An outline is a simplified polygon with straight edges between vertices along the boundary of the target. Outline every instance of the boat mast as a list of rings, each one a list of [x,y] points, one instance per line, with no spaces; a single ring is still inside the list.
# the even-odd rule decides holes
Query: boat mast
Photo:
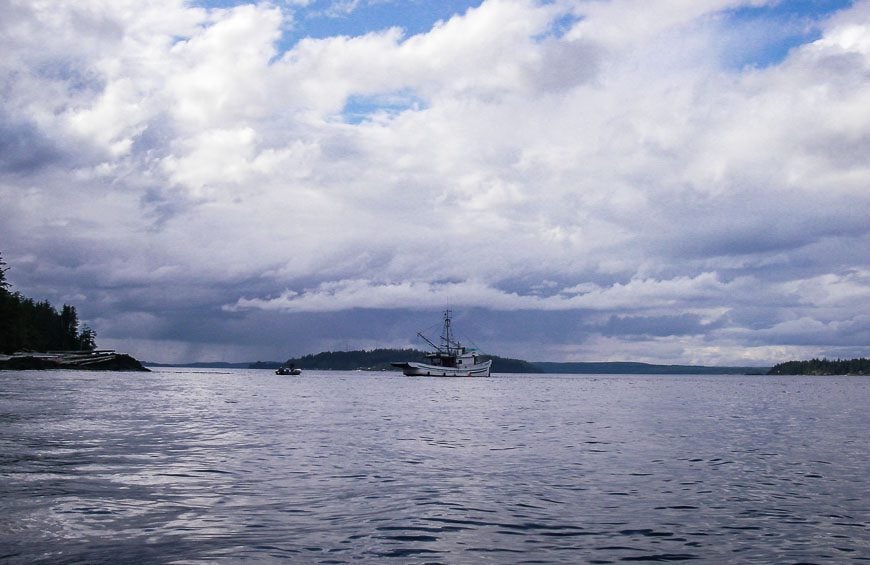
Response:
[[[443,332],[442,339],[445,343],[446,349],[448,354],[451,354],[451,346],[452,342],[450,334],[451,321],[450,316],[450,310],[448,309],[444,311],[444,327]]]

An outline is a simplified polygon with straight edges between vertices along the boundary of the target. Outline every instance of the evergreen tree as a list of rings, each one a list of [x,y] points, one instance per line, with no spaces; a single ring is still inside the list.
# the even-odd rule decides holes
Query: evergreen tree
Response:
[[[61,338],[61,349],[67,350],[76,349],[80,349],[77,313],[75,307],[64,304],[61,312],[60,319],[62,333]]]
[[[15,322],[17,318],[15,304],[13,297],[8,290],[8,285],[5,274],[8,268],[0,253],[0,353],[6,353],[13,349],[12,336],[14,330]]]
[[[93,351],[96,347],[95,338],[96,340],[96,333],[89,327],[85,325],[78,337],[77,344],[78,342],[78,349],[84,351]]]
[[[0,294],[8,293],[8,284],[6,280],[5,274],[8,269],[5,262],[2,257],[2,253],[0,253]]]

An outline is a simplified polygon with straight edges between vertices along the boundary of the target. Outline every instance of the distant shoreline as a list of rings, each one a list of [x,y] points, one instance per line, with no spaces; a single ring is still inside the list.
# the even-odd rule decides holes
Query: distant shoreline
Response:
[[[766,375],[772,367],[740,366],[717,367],[694,365],[662,365],[634,362],[534,362],[490,356],[493,361],[493,373],[596,374],[709,374]],[[370,351],[350,351],[326,352],[290,359],[286,361],[226,362],[161,363],[144,362],[146,366],[156,367],[208,368],[217,369],[255,369],[274,370],[283,365],[291,363],[303,369],[328,370],[396,371],[389,361],[415,360],[423,356],[423,351],[379,349]]]
[[[851,375],[860,376],[870,374],[870,359],[835,360],[817,359],[806,361],[791,361],[771,366],[721,366],[652,364],[639,362],[558,362],[536,361],[532,362],[495,356],[486,356],[493,360],[493,372],[513,374],[533,373],[556,374],[626,374],[649,375],[807,375],[822,376]],[[377,349],[368,351],[348,351],[326,352],[281,361],[263,361],[234,363],[222,362],[204,362],[165,364],[145,362],[147,366],[162,367],[245,369],[263,369],[274,370],[283,365],[292,364],[302,369],[314,370],[375,371],[396,371],[389,362],[415,360],[423,356],[423,352],[411,349]]]

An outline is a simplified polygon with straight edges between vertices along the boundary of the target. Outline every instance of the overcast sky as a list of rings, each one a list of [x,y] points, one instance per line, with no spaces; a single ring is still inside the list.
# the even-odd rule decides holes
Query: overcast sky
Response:
[[[0,0],[0,247],[14,289],[34,298],[75,305],[102,347],[118,348],[150,362],[278,360],[324,350],[419,346],[414,333],[439,322],[441,308],[453,308],[459,333],[488,353],[531,360],[765,365],[792,358],[870,356],[870,0],[291,0],[266,2],[151,0]]]

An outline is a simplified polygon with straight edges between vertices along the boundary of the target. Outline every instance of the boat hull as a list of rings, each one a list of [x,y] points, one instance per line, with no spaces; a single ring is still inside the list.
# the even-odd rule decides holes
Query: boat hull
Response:
[[[417,362],[394,363],[391,365],[401,368],[404,375],[409,376],[455,377],[486,377],[490,376],[492,361],[490,360],[485,362],[462,367],[447,367]]]

